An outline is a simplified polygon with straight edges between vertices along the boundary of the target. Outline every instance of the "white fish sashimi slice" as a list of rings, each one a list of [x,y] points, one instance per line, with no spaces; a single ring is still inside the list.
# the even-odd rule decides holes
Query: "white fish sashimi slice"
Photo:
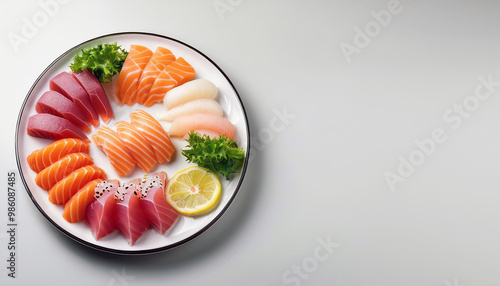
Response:
[[[210,81],[206,79],[197,79],[184,83],[184,84],[174,88],[167,92],[164,98],[164,103],[166,110],[168,110],[185,103],[191,101],[198,99],[204,98],[213,99],[217,96],[218,91],[216,86]]]
[[[177,118],[181,116],[189,115],[195,113],[209,113],[221,116],[223,116],[223,110],[219,103],[213,99],[203,98],[187,102],[181,105],[175,107],[159,115],[159,119],[163,121],[172,122]]]

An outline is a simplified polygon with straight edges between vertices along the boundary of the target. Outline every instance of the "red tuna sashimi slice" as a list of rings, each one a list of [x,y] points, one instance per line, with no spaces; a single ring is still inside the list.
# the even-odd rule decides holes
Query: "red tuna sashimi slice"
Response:
[[[61,117],[62,117],[68,120],[84,132],[88,134],[91,130],[86,120],[86,116],[78,106],[74,102],[58,92],[54,91],[47,91],[39,99],[36,104],[36,111],[39,113],[47,113]]]
[[[73,75],[84,88],[88,94],[91,102],[93,106],[96,111],[101,117],[106,124],[113,118],[114,118],[114,114],[107,96],[97,77],[90,72],[86,69],[85,69],[78,73],[73,73]]]
[[[90,229],[92,234],[96,240],[98,240],[112,233],[116,230],[116,203],[114,195],[120,183],[118,180],[111,180],[107,181],[104,181],[98,184],[95,189],[94,201],[87,207],[86,214],[86,222]]]
[[[176,210],[168,204],[164,196],[164,191],[167,174],[164,172],[160,172],[151,175],[142,180],[137,189],[137,194],[140,198],[140,204],[146,217],[150,223],[159,233],[164,234],[177,220],[179,216]]]
[[[27,132],[30,136],[43,138],[57,140],[67,138],[88,139],[86,135],[77,127],[67,119],[53,115],[45,113],[41,114],[35,114],[28,118]]]
[[[124,236],[129,245],[134,245],[137,240],[141,237],[143,233],[149,229],[149,222],[146,218],[144,213],[140,205],[140,199],[132,194],[136,189],[134,184],[122,184],[118,189],[116,193],[118,199],[116,205],[116,225],[121,234]]]
[[[70,74],[66,72],[62,72],[53,78],[52,78],[50,82],[50,89],[58,92],[62,94],[72,100],[82,111],[85,115],[88,122],[92,124],[96,128],[99,124],[99,120],[98,115],[95,110],[91,102],[88,94],[85,90],[75,78]]]

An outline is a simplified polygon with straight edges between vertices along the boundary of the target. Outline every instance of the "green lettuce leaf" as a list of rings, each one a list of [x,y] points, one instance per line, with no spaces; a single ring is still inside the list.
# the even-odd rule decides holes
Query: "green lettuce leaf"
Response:
[[[74,60],[70,67],[73,72],[79,72],[87,68],[91,73],[95,75],[101,83],[110,82],[113,75],[119,74],[119,73],[128,54],[126,50],[122,49],[117,43],[109,44],[98,44],[96,47],[85,50],[82,49],[80,54],[75,55]]]
[[[231,173],[235,173],[239,171],[243,165],[245,157],[245,153],[243,149],[238,147],[237,143],[222,135],[213,139],[206,135],[201,136],[195,132],[190,132],[189,135],[187,149],[183,149],[182,153],[187,159],[187,161],[195,163],[200,166],[209,170],[216,174],[221,174],[228,180]]]

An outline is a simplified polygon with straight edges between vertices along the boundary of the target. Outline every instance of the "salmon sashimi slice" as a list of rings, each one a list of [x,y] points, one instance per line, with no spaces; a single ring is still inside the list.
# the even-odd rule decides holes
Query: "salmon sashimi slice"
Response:
[[[138,45],[131,45],[129,53],[123,65],[119,75],[116,91],[119,97],[122,104],[133,105],[136,100],[140,77],[141,77],[143,71],[154,53],[146,47]]]
[[[76,193],[86,184],[90,181],[97,179],[101,179],[105,180],[106,176],[105,172],[100,168],[94,165],[89,165],[78,169],[74,171],[56,184],[50,189],[48,193],[49,197],[49,201],[55,204],[63,205]]]
[[[35,179],[36,184],[45,190],[48,190],[54,186],[58,182],[71,173],[75,170],[85,166],[93,164],[93,160],[88,154],[84,153],[73,153],[67,155],[59,160],[55,162],[38,173]]]
[[[69,138],[88,139],[88,137],[76,126],[67,119],[50,114],[46,113],[42,113],[40,114],[34,114],[28,118],[27,130],[27,134],[31,136],[36,137],[48,139],[57,140],[65,138]]]
[[[150,90],[157,77],[166,66],[175,61],[176,58],[170,50],[162,47],[158,47],[143,71],[139,83],[139,84],[136,102],[140,104],[144,104],[148,96]]]
[[[149,222],[146,218],[144,213],[140,205],[140,199],[136,196],[133,195],[136,190],[136,184],[122,184],[117,190],[115,198],[117,199],[116,208],[116,225],[121,234],[122,234],[130,246],[134,245],[137,240],[141,237],[143,233],[149,229]]]
[[[179,216],[177,212],[173,207],[169,205],[164,196],[164,190],[166,185],[167,173],[162,171],[145,177],[137,187],[137,192],[135,195],[140,198],[140,204],[145,215],[153,228],[161,234],[164,234],[177,220]]]
[[[170,136],[175,137],[182,137],[186,135],[189,131],[199,130],[203,130],[219,134],[220,135],[224,135],[233,141],[236,133],[236,128],[227,118],[212,114],[206,113],[194,113],[196,114],[187,115],[179,117],[173,121],[169,129]]]
[[[146,173],[150,172],[157,162],[155,154],[152,147],[149,142],[145,139],[139,130],[129,123],[124,121],[120,121],[115,123],[116,130],[120,138],[130,152],[135,161],[142,171],[146,172]]]
[[[102,182],[102,179],[96,179],[89,182],[82,187],[76,194],[72,196],[70,200],[65,204],[63,213],[62,215],[65,220],[71,223],[74,223],[82,220],[85,218],[86,210],[88,206],[94,199],[95,189],[98,184]]]
[[[99,126],[99,117],[92,104],[89,96],[87,92],[73,76],[67,72],[63,71],[51,79],[49,84],[50,90],[56,91],[62,94],[70,99],[79,107],[87,117],[87,121],[95,127]]]
[[[196,76],[195,71],[193,67],[181,57],[170,64],[159,74],[149,92],[148,97],[144,104],[147,108],[157,103],[162,102],[164,97],[167,92],[173,88],[191,80]]]
[[[87,207],[85,220],[90,229],[92,234],[96,240],[98,240],[112,233],[116,230],[116,203],[114,195],[120,183],[118,180],[114,179],[115,180],[103,181],[96,186],[94,194],[95,200],[91,202],[89,206]]]
[[[142,110],[138,109],[130,113],[131,124],[140,131],[143,136],[149,143],[152,147],[156,157],[156,159],[159,163],[163,163],[170,160],[175,151],[175,147],[166,131],[163,128],[160,123],[149,114]]]
[[[31,169],[37,173],[41,171],[52,164],[68,154],[81,152],[82,153],[89,153],[89,144],[90,140],[83,140],[72,138],[67,138],[58,140],[45,147],[38,150],[33,151],[27,158],[27,162]]]
[[[85,133],[90,133],[91,129],[87,121],[85,114],[81,110],[74,102],[63,95],[55,91],[46,91],[39,99],[36,104],[36,111],[39,113],[48,113],[60,117],[64,118],[71,122]]]
[[[136,163],[129,150],[124,143],[119,137],[117,133],[108,127],[106,126],[100,126],[96,131],[91,137],[92,141],[105,153],[113,167],[119,176],[127,176],[134,167]]]

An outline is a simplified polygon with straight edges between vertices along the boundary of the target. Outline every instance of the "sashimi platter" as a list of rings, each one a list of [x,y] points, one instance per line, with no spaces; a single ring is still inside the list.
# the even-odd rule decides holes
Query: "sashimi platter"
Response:
[[[242,183],[248,163],[250,144],[249,126],[241,99],[228,77],[212,60],[196,49],[180,41],[164,36],[147,33],[126,32],[106,35],[81,43],[60,56],[42,72],[29,91],[20,112],[16,133],[16,155],[21,178],[28,193],[37,208],[57,228],[72,239],[98,250],[121,254],[143,254],[159,252],[181,245],[203,233],[223,215],[235,197]]]

